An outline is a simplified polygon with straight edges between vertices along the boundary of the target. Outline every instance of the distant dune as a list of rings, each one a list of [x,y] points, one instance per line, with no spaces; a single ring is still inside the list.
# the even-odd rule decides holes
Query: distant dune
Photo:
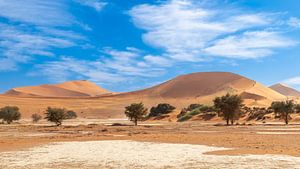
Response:
[[[270,86],[270,88],[286,96],[299,97],[300,97],[300,92],[286,85],[278,83],[279,84],[277,84]]]
[[[135,102],[143,102],[148,109],[159,103],[169,103],[175,106],[178,112],[182,108],[187,106],[192,103],[200,103],[210,105],[215,97],[224,95],[228,93],[241,95],[246,105],[251,106],[259,106],[266,107],[270,105],[273,100],[285,100],[285,96],[255,81],[236,74],[225,72],[200,72],[179,76],[166,82],[156,86],[142,90],[132,92],[118,93],[112,94],[108,91],[99,87],[92,83],[87,81],[74,81],[56,85],[47,85],[28,87],[16,88],[9,91],[0,97],[0,106],[9,105],[15,105],[20,107],[24,117],[30,117],[31,114],[36,113],[42,114],[48,106],[57,107],[64,107],[79,112],[79,117],[92,118],[124,118],[124,107]]]
[[[4,95],[12,96],[29,97],[93,97],[98,96],[104,94],[110,93],[110,92],[100,87],[95,84],[88,81],[82,80],[80,81],[72,81],[54,85],[48,85],[34,86],[15,88],[10,90],[5,93]]]

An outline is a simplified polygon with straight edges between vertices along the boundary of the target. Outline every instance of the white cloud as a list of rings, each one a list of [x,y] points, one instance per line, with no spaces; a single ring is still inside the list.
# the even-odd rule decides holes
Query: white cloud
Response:
[[[53,53],[53,49],[67,48],[75,46],[86,39],[85,37],[68,29],[75,24],[80,26],[72,14],[68,12],[68,2],[64,0],[56,1],[25,0],[24,0],[0,0],[0,17],[4,18],[9,22],[3,21],[0,22],[0,56],[1,62],[5,62],[8,66],[0,69],[0,71],[18,70],[18,63],[28,63],[36,56],[42,56],[53,57],[57,54]]]
[[[220,53],[221,50],[228,54],[234,53],[234,58],[251,58],[264,57],[274,52],[275,48],[291,46],[292,41],[279,35],[274,33],[269,35],[268,40],[256,39],[262,42],[273,42],[267,46],[255,48],[250,46],[237,50],[237,38],[243,39],[249,39],[249,33],[255,29],[258,32],[264,32],[268,27],[277,26],[272,14],[262,13],[246,13],[242,11],[224,8],[220,9],[209,8],[198,4],[191,0],[169,0],[156,4],[144,4],[133,7],[129,12],[134,24],[138,27],[146,31],[143,35],[144,42],[152,46],[165,49],[166,55],[176,60],[185,61],[190,61],[199,62],[209,56],[215,55],[227,57],[229,56]],[[213,43],[223,40],[232,43],[217,48]],[[281,39],[288,40],[288,44],[282,44]],[[250,37],[252,41],[255,41],[255,37]],[[258,38],[262,37],[256,36]],[[235,51],[230,50],[235,49]]]
[[[289,26],[296,28],[300,28],[300,19],[295,17],[291,17],[288,21],[289,22],[287,22]]]
[[[0,0],[0,16],[10,19],[17,22],[23,22],[32,24],[36,25],[59,26],[63,26],[73,24],[74,20],[73,16],[64,9],[67,9],[67,5],[65,0],[56,1],[54,0],[49,1],[43,0]]]
[[[234,36],[229,36],[223,39],[218,40],[210,47],[203,50],[210,55],[221,56],[231,58],[244,58],[246,59],[251,58],[255,58],[264,57],[273,54],[273,48],[279,48],[293,46],[295,42],[282,36],[278,32],[262,31],[255,31],[253,32],[244,32],[243,34]]]
[[[105,2],[103,2],[99,0],[73,0],[76,2],[82,4],[80,5],[84,5],[92,8],[99,12],[108,4]]]
[[[300,85],[300,75],[299,77],[295,77],[288,79],[287,79],[282,82],[288,85]]]
[[[63,81],[67,80],[71,77],[77,77],[75,76],[93,81],[97,83],[115,83],[122,82],[126,83],[146,77],[156,77],[165,73],[165,70],[160,63],[160,65],[154,63],[153,60],[159,59],[159,56],[149,56],[144,57],[140,50],[130,47],[123,51],[119,51],[111,48],[105,48],[103,51],[104,55],[95,60],[84,60],[78,59],[71,57],[63,57],[59,60],[45,63],[37,66],[39,74],[31,73],[31,75],[38,76],[42,75],[48,77],[54,81]]]
[[[162,66],[167,67],[171,65],[172,61],[169,60],[171,59],[166,59],[166,58],[159,56],[148,55],[144,57],[144,59],[145,61],[150,63],[156,66]]]
[[[28,31],[23,30],[23,29],[16,26],[12,26],[0,23],[0,39],[2,39],[0,42],[0,51],[2,59],[14,66],[7,66],[5,70],[16,70],[17,63],[26,63],[31,60],[35,56],[56,56],[51,50],[54,48],[66,48],[70,47],[75,46],[75,40],[81,39],[80,36],[67,31],[64,31],[52,29],[45,29],[37,33],[33,33],[32,30]]]

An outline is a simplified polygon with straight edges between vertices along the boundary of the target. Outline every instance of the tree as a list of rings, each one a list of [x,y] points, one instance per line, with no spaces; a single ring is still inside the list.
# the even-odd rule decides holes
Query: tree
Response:
[[[238,119],[240,114],[240,110],[243,105],[242,103],[243,101],[240,96],[236,95],[225,94],[227,95],[220,97],[216,97],[213,102],[214,102],[214,106],[217,110],[223,116],[226,121],[227,125],[229,125],[229,122],[230,120],[232,125],[234,122],[234,120]]]
[[[272,102],[271,106],[275,113],[275,114],[279,114],[284,120],[286,125],[287,124],[289,123],[290,114],[294,112],[294,109],[295,105],[293,100],[286,100],[288,101],[283,101],[277,102],[279,101],[273,102]]]
[[[63,120],[66,119],[66,109],[58,108],[54,108],[48,107],[45,114],[47,116],[44,118],[51,122],[53,122],[58,126],[60,126],[61,125]]]
[[[152,107],[150,110],[149,118],[150,117],[152,117],[159,116],[159,115],[171,113],[174,109],[175,109],[177,108],[167,103],[162,103],[158,104],[156,107]]]
[[[35,123],[36,123],[42,119],[42,116],[38,114],[34,113],[36,114],[32,114],[31,119],[32,117],[32,122]]]
[[[65,116],[67,116],[64,118],[69,119],[76,119],[77,117],[77,115],[75,111],[70,110],[68,111],[67,111]]]
[[[134,103],[129,106],[125,107],[125,115],[131,120],[129,121],[133,121],[136,127],[138,119],[139,120],[142,120],[145,116],[146,115],[148,110],[146,109],[148,108],[145,108],[143,103],[142,102],[140,103]]]
[[[0,119],[4,119],[2,120],[5,121],[9,124],[20,119],[21,117],[21,115],[19,111],[19,108],[15,106],[7,106],[0,109]]]

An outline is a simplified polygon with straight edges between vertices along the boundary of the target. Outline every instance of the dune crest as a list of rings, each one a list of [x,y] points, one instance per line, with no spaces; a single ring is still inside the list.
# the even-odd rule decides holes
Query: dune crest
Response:
[[[85,80],[81,80],[79,81],[71,81],[59,84],[50,85],[30,86],[26,87],[14,88],[6,92],[4,95],[12,96],[29,97],[90,97],[101,96],[99,95],[110,93],[110,92],[102,88],[91,82]]]
[[[286,85],[278,83],[279,84],[277,84],[270,86],[270,88],[286,96],[299,97],[300,97],[300,91],[298,91]]]

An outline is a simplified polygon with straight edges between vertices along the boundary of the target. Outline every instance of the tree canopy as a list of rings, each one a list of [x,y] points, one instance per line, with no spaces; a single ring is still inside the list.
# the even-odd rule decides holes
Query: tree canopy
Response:
[[[135,125],[137,125],[137,121],[140,120],[144,119],[145,115],[146,116],[148,109],[143,106],[145,105],[141,102],[142,103],[133,103],[130,105],[126,107],[125,108],[125,114],[130,120],[134,122]]]
[[[236,120],[239,118],[240,114],[240,110],[243,105],[243,101],[240,96],[236,95],[234,95],[226,94],[225,96],[217,97],[213,100],[215,108],[216,108],[219,113],[221,113],[221,117],[222,115],[226,121],[226,122],[228,126],[229,122],[230,120],[232,125],[234,122],[234,120]]]

